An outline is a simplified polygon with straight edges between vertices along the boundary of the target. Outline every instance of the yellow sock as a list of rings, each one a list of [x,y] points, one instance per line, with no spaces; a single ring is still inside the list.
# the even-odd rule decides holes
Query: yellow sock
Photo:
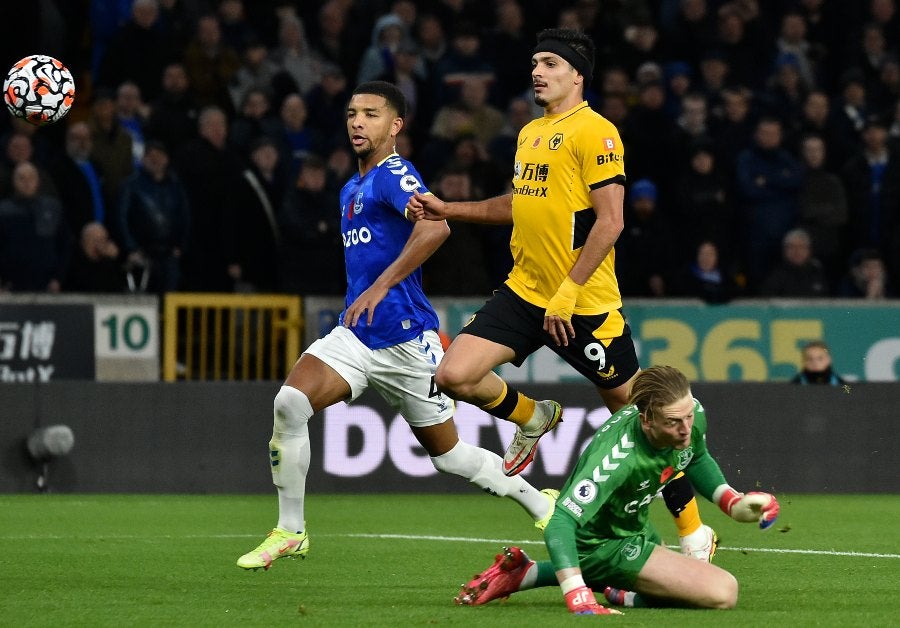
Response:
[[[532,417],[535,407],[535,401],[515,389],[508,386],[504,380],[502,392],[495,400],[480,407],[486,412],[501,419],[510,421],[520,426],[524,426]]]
[[[702,525],[698,505],[690,482],[683,472],[678,472],[664,488],[662,492],[667,508],[672,515],[680,537],[684,537],[697,531]]]

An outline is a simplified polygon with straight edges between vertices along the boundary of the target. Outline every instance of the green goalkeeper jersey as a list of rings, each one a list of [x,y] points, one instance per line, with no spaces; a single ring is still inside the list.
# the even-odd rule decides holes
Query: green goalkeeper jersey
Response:
[[[598,431],[579,459],[562,490],[555,510],[574,519],[576,523],[576,543],[579,555],[588,553],[605,539],[629,537],[641,533],[648,525],[649,504],[660,489],[680,471],[684,471],[698,492],[710,500],[715,489],[726,481],[718,465],[707,451],[706,440],[707,421],[702,405],[695,399],[691,445],[682,450],[652,448],[641,429],[638,409],[633,405],[624,407],[613,415]]]

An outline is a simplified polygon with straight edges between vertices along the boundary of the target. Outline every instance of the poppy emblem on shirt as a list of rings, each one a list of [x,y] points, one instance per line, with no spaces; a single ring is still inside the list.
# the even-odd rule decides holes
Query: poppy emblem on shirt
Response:
[[[674,473],[674,470],[672,466],[667,466],[662,472],[660,476],[660,484],[664,484],[671,478]]]
[[[538,147],[539,146],[542,139],[542,136],[537,136],[539,137],[536,137],[532,144],[533,149]]]

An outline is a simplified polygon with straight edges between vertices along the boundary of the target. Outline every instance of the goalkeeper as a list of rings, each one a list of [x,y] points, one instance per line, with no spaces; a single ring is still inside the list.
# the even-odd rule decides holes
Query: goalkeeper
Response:
[[[671,366],[654,366],[642,372],[633,383],[628,404],[613,415],[597,432],[564,485],[554,514],[544,533],[550,561],[533,562],[519,547],[505,548],[490,567],[465,585],[455,600],[458,604],[477,605],[527,589],[559,584],[569,610],[577,614],[605,614],[618,612],[598,605],[593,590],[602,590],[609,603],[627,606],[686,606],[727,609],[736,606],[739,584],[729,572],[709,563],[682,555],[664,547],[648,519],[648,507],[655,494],[682,469],[698,492],[739,522],[757,522],[762,530],[772,526],[780,508],[774,495],[757,492],[743,494],[730,487],[706,446],[707,419],[702,405],[692,396],[686,376]]]

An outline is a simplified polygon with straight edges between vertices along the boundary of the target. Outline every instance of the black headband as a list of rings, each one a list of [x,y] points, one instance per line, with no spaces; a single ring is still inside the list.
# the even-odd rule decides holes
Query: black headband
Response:
[[[547,38],[538,43],[534,49],[533,54],[537,54],[541,52],[549,52],[557,55],[564,59],[584,77],[586,86],[589,83],[593,75],[593,62],[587,59],[565,42],[557,39]]]

